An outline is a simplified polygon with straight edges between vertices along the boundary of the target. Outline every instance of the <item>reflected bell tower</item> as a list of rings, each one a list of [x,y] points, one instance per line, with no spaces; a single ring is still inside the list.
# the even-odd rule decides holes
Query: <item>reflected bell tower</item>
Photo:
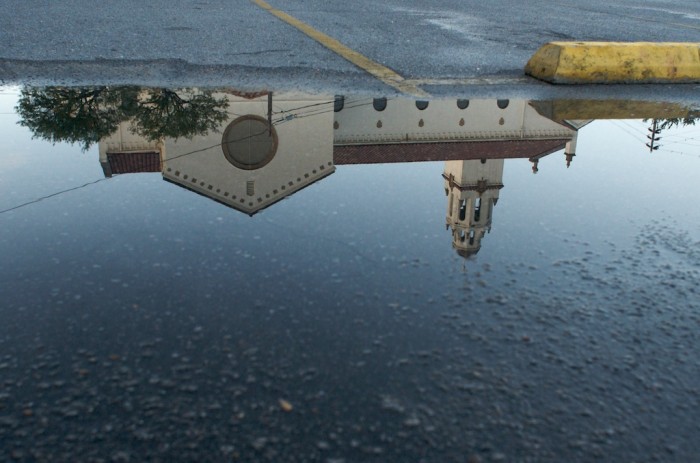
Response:
[[[461,257],[467,258],[474,255],[479,251],[483,237],[490,232],[494,208],[498,201],[500,189],[504,187],[502,182],[504,159],[484,159],[480,160],[446,161],[443,176],[445,183],[445,192],[448,198],[448,205],[446,219],[446,229],[451,230],[453,247]]]

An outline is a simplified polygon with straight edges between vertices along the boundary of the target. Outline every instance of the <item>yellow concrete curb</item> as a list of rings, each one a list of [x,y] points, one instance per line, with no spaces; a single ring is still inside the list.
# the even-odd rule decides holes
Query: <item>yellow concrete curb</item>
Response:
[[[628,83],[700,83],[700,43],[663,43],[641,42],[626,43],[614,42],[551,42],[541,47],[528,62],[525,68],[525,73],[541,80],[553,83],[570,84],[584,84],[603,83],[607,84]]]
[[[530,101],[530,105],[541,115],[556,122],[561,122],[567,120],[591,120],[614,119],[663,119],[696,117],[698,112],[693,110],[686,106],[677,103],[642,101],[618,100],[542,100],[540,101]]]

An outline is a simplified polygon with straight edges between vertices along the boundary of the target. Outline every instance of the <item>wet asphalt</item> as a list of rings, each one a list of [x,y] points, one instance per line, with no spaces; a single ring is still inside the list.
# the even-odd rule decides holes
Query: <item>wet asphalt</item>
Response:
[[[697,439],[700,367],[697,331],[700,315],[697,213],[692,207],[692,162],[639,155],[639,146],[610,139],[595,154],[582,143],[574,171],[564,167],[560,157],[541,164],[538,176],[531,175],[528,162],[511,162],[491,233],[477,259],[464,261],[454,253],[445,230],[441,163],[343,167],[326,180],[252,218],[162,181],[159,174],[126,175],[4,215],[0,248],[5,264],[0,272],[0,382],[0,460],[62,462],[210,461],[389,462],[693,461],[700,451]],[[100,172],[95,153],[80,153],[77,147],[41,143],[23,154],[33,162],[6,165],[14,196],[30,183],[52,191]],[[679,184],[666,187],[674,202],[665,201],[646,182],[659,170],[673,174]],[[31,145],[25,141],[16,145],[17,153]],[[635,174],[621,179],[618,168]],[[596,131],[581,140],[596,142]]]
[[[350,93],[396,93],[391,89],[249,1],[153,2],[118,1],[96,7],[81,0],[53,4],[35,1],[11,1],[4,6],[11,13],[0,18],[0,82],[11,83],[116,84],[234,86],[247,89],[274,88]],[[663,86],[632,88],[554,88],[523,77],[521,69],[540,45],[553,40],[657,41],[697,41],[700,11],[696,2],[644,2],[621,1],[565,2],[537,1],[523,5],[508,1],[488,2],[458,2],[443,0],[428,2],[355,2],[350,6],[342,2],[288,2],[272,4],[408,79],[472,79],[455,85],[427,86],[430,93],[437,95],[466,95],[525,97],[586,95],[608,98],[697,99],[697,85],[667,88]]]

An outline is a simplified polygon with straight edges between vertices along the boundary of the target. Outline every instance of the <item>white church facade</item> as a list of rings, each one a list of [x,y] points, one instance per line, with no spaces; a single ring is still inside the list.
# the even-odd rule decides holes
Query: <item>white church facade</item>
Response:
[[[334,173],[337,165],[403,162],[444,161],[443,183],[447,201],[446,225],[452,236],[453,248],[464,258],[479,252],[482,239],[490,231],[503,180],[504,159],[528,158],[535,173],[541,158],[563,150],[568,166],[576,152],[577,130],[588,121],[554,121],[541,115],[525,100],[447,100],[417,101],[405,99],[327,98],[299,95],[242,94],[226,92],[213,95],[229,99],[228,118],[214,131],[189,139],[163,139],[152,143],[135,135],[126,122],[116,132],[99,143],[100,159],[105,175],[132,172],[161,172],[165,180],[251,215]]]

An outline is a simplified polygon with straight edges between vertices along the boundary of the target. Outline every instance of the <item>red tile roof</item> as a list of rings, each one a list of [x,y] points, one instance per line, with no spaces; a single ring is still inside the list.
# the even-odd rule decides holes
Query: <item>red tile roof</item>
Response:
[[[555,139],[551,140],[517,140],[495,141],[470,141],[450,142],[377,144],[334,146],[334,161],[336,165],[432,161],[519,158],[528,158],[546,155],[564,148],[569,139]]]
[[[147,172],[161,172],[162,168],[160,156],[160,153],[156,151],[150,152],[135,152],[113,153],[107,153],[107,160],[110,166],[112,174],[136,173]]]

